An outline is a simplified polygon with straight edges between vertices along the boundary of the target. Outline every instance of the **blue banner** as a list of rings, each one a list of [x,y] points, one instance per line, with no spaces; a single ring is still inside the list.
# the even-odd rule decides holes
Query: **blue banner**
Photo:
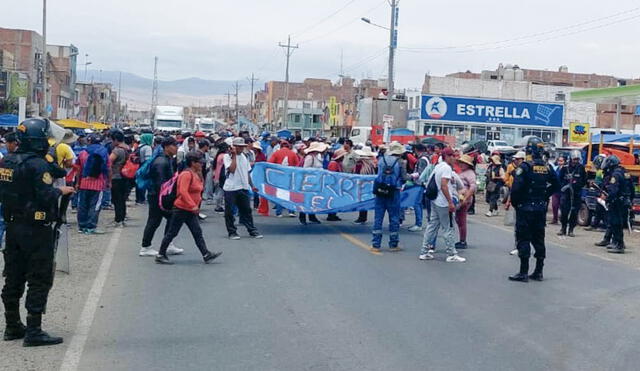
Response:
[[[421,118],[425,120],[437,120],[459,122],[499,124],[530,125],[561,128],[563,126],[564,108],[563,104],[556,104],[532,102],[503,100],[492,100],[442,96],[434,96],[422,95],[422,103]]]
[[[256,163],[251,173],[252,180],[260,195],[270,201],[280,205],[286,209],[300,212],[316,214],[340,213],[375,209],[375,197],[373,193],[373,185],[376,175],[360,175],[331,172],[323,169],[290,167],[261,162]],[[405,189],[401,193],[401,207],[413,207],[423,194],[423,188],[417,186]]]

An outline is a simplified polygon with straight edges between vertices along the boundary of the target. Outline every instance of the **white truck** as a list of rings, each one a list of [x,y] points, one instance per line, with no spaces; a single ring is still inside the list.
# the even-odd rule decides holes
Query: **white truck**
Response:
[[[157,106],[156,108],[154,121],[153,124],[153,128],[156,130],[171,132],[174,131],[180,131],[187,128],[184,119],[184,111],[183,107],[171,106]]]

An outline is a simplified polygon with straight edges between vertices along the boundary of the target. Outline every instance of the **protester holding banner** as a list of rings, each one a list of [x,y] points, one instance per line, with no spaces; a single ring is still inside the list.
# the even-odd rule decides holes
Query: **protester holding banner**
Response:
[[[357,161],[357,156],[353,148],[353,142],[349,139],[345,139],[344,143],[342,148],[345,152],[344,158],[342,162],[342,171],[346,173],[354,173]]]
[[[377,173],[376,166],[376,161],[375,159],[377,154],[372,151],[370,147],[365,146],[360,150],[356,150],[355,153],[357,156],[357,160],[354,173],[362,175],[373,175]],[[360,210],[358,218],[354,222],[354,224],[366,224],[368,217],[368,212],[365,210]]]
[[[297,154],[291,148],[291,143],[286,140],[282,140],[280,143],[280,148],[271,155],[268,160],[269,163],[279,164],[285,166],[298,166],[299,160]],[[277,217],[282,217],[283,208],[280,205],[276,204],[275,211]],[[295,212],[292,210],[288,210],[289,217],[295,217]]]
[[[323,164],[322,154],[328,149],[327,145],[321,142],[312,142],[309,147],[305,151],[305,157],[303,161],[302,168],[310,168],[323,169]],[[309,214],[309,219],[308,223],[313,224],[319,224],[321,223],[317,218],[315,214]],[[306,225],[307,223],[306,218],[306,214],[302,212],[299,212],[299,220],[301,224]]]
[[[345,156],[347,152],[344,148],[340,148],[335,151],[333,156],[327,168],[327,170],[334,172],[343,172],[343,163]],[[330,213],[327,217],[326,221],[341,221],[342,219],[338,217],[336,213]]]
[[[232,150],[223,156],[224,167],[227,177],[223,187],[225,203],[225,222],[230,240],[240,240],[235,224],[234,211],[234,207],[238,209],[240,223],[246,227],[251,237],[256,238],[263,238],[253,223],[252,210],[250,205],[249,192],[253,187],[250,175],[251,165],[243,152],[247,146],[243,138],[234,138]]]

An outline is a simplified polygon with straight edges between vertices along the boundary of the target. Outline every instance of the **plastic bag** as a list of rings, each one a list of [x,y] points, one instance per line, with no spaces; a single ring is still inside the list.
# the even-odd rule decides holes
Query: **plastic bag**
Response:
[[[516,222],[515,208],[511,207],[505,212],[504,219],[504,225],[507,226],[514,226]]]

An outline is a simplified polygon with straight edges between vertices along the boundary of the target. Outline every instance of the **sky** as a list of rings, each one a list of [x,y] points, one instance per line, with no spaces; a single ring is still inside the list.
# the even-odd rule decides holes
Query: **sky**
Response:
[[[284,80],[285,50],[277,46],[291,34],[293,44],[299,45],[291,57],[291,81],[300,81],[307,77],[337,79],[341,71],[355,78],[383,78],[387,76],[388,31],[362,22],[361,16],[388,27],[390,22],[390,6],[386,0],[178,0],[50,0],[48,11],[48,43],[53,44],[75,44],[80,50],[79,63],[84,63],[86,53],[93,69],[129,72],[152,78],[154,56],[159,56],[159,76],[162,81],[193,77],[220,80],[245,80],[253,73],[260,79],[258,85],[270,80]],[[498,0],[451,0],[445,1],[399,0],[399,32],[395,71],[397,88],[420,88],[426,73],[437,76],[460,71],[495,69],[499,63],[517,64],[523,68],[556,70],[565,64],[571,72],[607,74],[627,78],[640,78],[640,1],[548,0],[509,2]],[[31,29],[41,32],[42,0],[2,0],[12,3],[0,13],[0,27]]]

